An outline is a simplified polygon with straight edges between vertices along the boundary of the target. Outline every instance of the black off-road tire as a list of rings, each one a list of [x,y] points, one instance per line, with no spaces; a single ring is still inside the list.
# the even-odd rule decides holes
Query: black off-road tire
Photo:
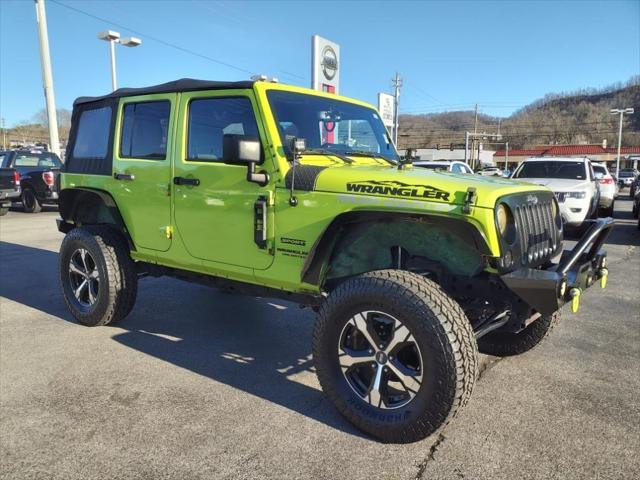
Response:
[[[451,420],[459,409],[469,400],[478,372],[477,345],[470,323],[459,305],[433,282],[414,273],[396,270],[382,270],[363,274],[346,281],[333,290],[320,308],[316,321],[313,340],[313,356],[318,378],[323,390],[340,413],[360,430],[384,442],[407,443],[423,439]],[[342,329],[354,314],[372,309],[391,315],[408,327],[420,348],[423,363],[422,382],[415,396],[406,405],[393,409],[375,407],[358,396],[349,385],[341,370],[338,357],[338,345]]]
[[[81,323],[88,326],[99,326],[114,323],[126,317],[130,312],[135,304],[137,293],[137,274],[135,264],[131,258],[128,243],[121,233],[108,226],[87,226],[80,228],[75,228],[66,234],[60,249],[59,260],[59,269],[61,288],[66,303],[73,316]],[[80,248],[86,249],[94,260],[98,271],[100,285],[95,303],[88,307],[81,304],[74,295],[69,276],[69,263],[74,252]]]
[[[38,213],[42,211],[42,206],[39,202],[36,196],[35,191],[31,188],[25,188],[22,193],[22,197],[21,197],[24,213]]]
[[[478,348],[481,353],[502,357],[522,354],[530,350],[542,342],[559,322],[561,315],[559,310],[551,315],[543,315],[520,332],[516,334],[506,332],[494,331],[484,336],[478,340]]]
[[[9,207],[0,207],[0,216],[5,216],[9,211]]]

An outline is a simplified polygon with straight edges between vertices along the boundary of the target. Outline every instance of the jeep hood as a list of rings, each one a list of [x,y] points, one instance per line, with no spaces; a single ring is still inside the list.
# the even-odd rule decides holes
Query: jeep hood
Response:
[[[493,208],[498,198],[508,194],[543,191],[548,189],[535,185],[522,183],[498,177],[488,177],[477,175],[467,175],[409,167],[401,170],[393,166],[355,164],[335,165],[319,171],[313,190],[318,191],[354,195],[365,195],[386,198],[401,198],[409,200],[436,202],[463,205],[468,187],[475,187],[477,197],[476,206],[488,208]],[[307,162],[300,166],[302,171]]]

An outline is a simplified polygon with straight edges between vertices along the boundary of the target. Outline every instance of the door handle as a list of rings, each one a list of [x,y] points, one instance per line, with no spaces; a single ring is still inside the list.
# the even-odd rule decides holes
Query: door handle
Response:
[[[133,181],[135,178],[135,176],[131,174],[118,173],[114,173],[114,177],[116,180],[120,180]]]
[[[176,185],[184,185],[197,186],[200,184],[200,180],[196,178],[174,177],[173,182]]]

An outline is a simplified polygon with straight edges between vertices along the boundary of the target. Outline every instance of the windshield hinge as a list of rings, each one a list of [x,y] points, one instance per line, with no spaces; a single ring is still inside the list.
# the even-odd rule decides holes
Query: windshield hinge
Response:
[[[462,209],[463,213],[467,214],[471,214],[471,209],[473,205],[477,199],[476,187],[468,187],[465,197]]]

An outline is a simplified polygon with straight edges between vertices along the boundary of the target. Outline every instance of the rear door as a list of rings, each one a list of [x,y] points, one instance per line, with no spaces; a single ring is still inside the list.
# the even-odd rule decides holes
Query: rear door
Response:
[[[273,257],[268,250],[257,245],[255,239],[256,202],[272,195],[271,186],[262,187],[247,180],[247,166],[222,164],[223,138],[225,134],[247,135],[260,138],[265,153],[265,131],[257,114],[257,106],[252,89],[233,91],[215,91],[182,93],[180,101],[180,125],[178,136],[182,143],[174,163],[174,177],[180,184],[173,184],[175,222],[181,238],[189,254],[194,258],[236,266],[265,269],[272,263]],[[259,171],[271,162],[267,157],[263,166],[257,166]]]
[[[116,129],[114,137],[113,170],[115,187],[112,192],[134,241],[138,246],[159,251],[167,251],[171,244],[170,210],[171,156],[173,149],[177,94],[171,93],[122,98],[118,107]]]

